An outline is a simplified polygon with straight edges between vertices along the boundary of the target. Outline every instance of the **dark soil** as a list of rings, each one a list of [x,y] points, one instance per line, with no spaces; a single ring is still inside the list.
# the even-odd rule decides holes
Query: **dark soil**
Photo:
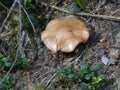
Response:
[[[104,86],[95,90],[117,90],[118,84],[118,79],[120,78],[118,74],[119,70],[120,62],[120,57],[116,60],[119,60],[114,64],[110,65],[106,65],[102,62],[101,58],[105,55],[109,58],[110,57],[109,54],[111,50],[112,49],[117,48],[115,47],[120,48],[120,42],[118,35],[119,32],[120,34],[120,22],[113,21],[109,20],[102,20],[99,18],[81,17],[85,20],[87,25],[90,29],[90,37],[87,43],[79,45],[74,52],[70,53],[64,53],[60,52],[56,54],[48,50],[40,40],[40,34],[42,30],[38,30],[39,34],[38,33],[33,41],[35,42],[34,46],[26,46],[25,53],[26,51],[26,58],[28,59],[29,63],[29,64],[22,72],[23,77],[21,81],[22,81],[22,85],[27,86],[32,86],[36,85],[37,82],[41,82],[42,83],[44,88],[48,86],[48,85],[52,85],[56,80],[57,76],[57,72],[61,67],[65,67],[65,66],[68,62],[76,60],[75,61],[75,65],[77,66],[82,60],[86,60],[87,63],[91,65],[98,64],[102,64],[102,69],[98,72],[106,74],[106,77],[104,81],[105,85],[102,85]],[[89,1],[88,8],[93,9],[89,12],[92,13],[94,13],[91,11],[95,11],[96,14],[103,15],[112,15],[118,17],[120,16],[120,0],[106,0],[106,3],[97,9],[96,8],[105,0],[89,0],[91,1],[90,3]],[[40,12],[36,14],[40,14],[42,11],[42,15],[43,19],[42,18],[39,22],[40,25],[36,28],[40,29],[39,28],[43,29],[46,25],[47,21],[48,21],[53,18],[58,17],[59,17],[65,14],[64,12],[55,11],[54,10],[50,16],[51,7],[50,9],[44,6],[41,6],[39,3],[37,4],[39,8],[43,9],[47,12],[43,12],[43,10],[39,11]],[[63,8],[65,4],[65,1],[57,5],[61,8]],[[66,89],[61,89],[61,87],[57,86],[56,90],[68,90]],[[75,87],[74,90],[80,90],[78,89],[80,88],[75,85],[72,86]],[[15,76],[18,76],[17,79],[19,79],[18,73],[14,73]],[[50,4],[53,5],[55,4],[55,0],[53,3],[51,0]],[[44,25],[42,22],[45,18],[46,22],[44,20]],[[49,19],[46,15],[50,15]],[[78,16],[76,17],[81,18],[80,16]],[[44,26],[41,26],[41,22],[43,25]],[[34,12],[38,12],[38,10],[37,10]],[[88,20],[89,18],[89,22]]]

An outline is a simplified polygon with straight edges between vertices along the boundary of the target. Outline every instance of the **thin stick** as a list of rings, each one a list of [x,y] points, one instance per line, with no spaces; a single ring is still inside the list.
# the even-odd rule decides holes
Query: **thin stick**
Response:
[[[105,0],[103,0],[101,3],[101,0],[99,0],[99,5],[98,3],[96,10],[95,8],[95,12],[94,10],[92,14],[96,14],[100,9],[101,7],[105,5],[107,1]],[[87,23],[91,20],[93,19],[91,18],[90,17],[87,21]]]
[[[50,7],[59,11],[63,12],[74,15],[80,16],[84,16],[89,17],[102,19],[109,20],[116,21],[120,22],[120,17],[109,16],[105,15],[99,15],[86,13],[81,13],[83,12],[79,13],[75,13],[62,9],[58,7],[49,5],[43,2],[40,3],[45,6]]]
[[[3,22],[1,27],[0,28],[0,34],[2,31],[4,26],[10,15],[13,9],[16,4],[16,1],[18,0],[14,0],[14,1],[6,17]]]
[[[36,32],[35,28],[27,12],[21,4],[17,1],[18,3],[25,13],[32,27],[34,32]]]
[[[0,86],[3,82],[7,77],[13,68],[17,60],[17,56],[19,49],[19,48],[18,46],[16,53],[15,59],[13,63],[12,64],[12,65],[5,76],[3,78],[0,82]],[[9,11],[9,15],[7,15],[7,16],[3,23],[4,23],[8,20],[7,19],[9,16],[12,10],[15,5],[17,0],[15,0],[11,8],[13,8]],[[18,44],[19,46],[20,43],[20,38]],[[19,0],[18,0],[19,2],[21,1]],[[3,24],[3,26],[4,26],[4,25]],[[20,29],[21,29],[21,28],[20,27]],[[1,28],[1,30],[2,30],[2,29]]]
[[[48,15],[48,19],[50,19],[51,16],[55,9],[52,8]],[[53,6],[57,6],[61,1],[62,0],[58,0],[56,4]],[[47,20],[47,24],[48,22],[50,20]]]
[[[19,28],[20,26],[19,31],[19,36],[20,40],[19,45],[19,50],[22,55],[23,58],[25,58],[25,55],[22,49],[23,49],[23,45],[25,38],[26,34],[23,30],[22,32],[22,12],[20,4],[21,4],[20,0],[19,0],[18,4],[19,2]]]
[[[46,85],[46,89],[48,87],[50,83],[57,75],[57,73],[55,73],[48,81]]]
[[[18,48],[17,50],[14,62],[13,61],[12,65],[5,76],[4,77],[0,82],[0,86],[3,82],[7,77],[13,68],[15,64],[15,63],[17,60]]]
[[[19,5],[19,26],[20,24],[19,28],[20,26],[19,31],[19,37],[23,36],[22,35],[22,13],[20,5]],[[19,3],[20,4],[20,0],[18,0]]]

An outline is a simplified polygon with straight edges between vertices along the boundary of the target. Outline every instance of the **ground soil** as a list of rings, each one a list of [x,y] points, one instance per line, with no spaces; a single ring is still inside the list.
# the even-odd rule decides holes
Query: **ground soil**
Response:
[[[65,67],[66,63],[76,60],[75,63],[76,67],[84,58],[89,65],[99,64],[97,63],[102,64],[102,69],[98,72],[106,74],[105,83],[105,85],[98,90],[117,90],[118,84],[118,79],[120,78],[118,74],[119,70],[120,62],[120,56],[118,59],[116,63],[111,65],[105,65],[102,61],[101,59],[104,55],[109,58],[110,57],[109,54],[111,50],[112,49],[116,48],[120,48],[120,42],[118,35],[119,37],[118,33],[120,33],[120,22],[113,21],[109,20],[106,20],[98,18],[82,17],[84,19],[87,25],[90,29],[90,37],[88,41],[84,44],[80,44],[73,53],[64,53],[60,52],[58,53],[54,53],[47,49],[44,44],[40,41],[40,36],[37,36],[36,38],[36,42],[37,40],[36,46],[32,46],[35,48],[29,48],[29,45],[27,48],[26,53],[27,51],[26,58],[28,59],[29,63],[27,67],[21,72],[23,73],[22,84],[29,87],[30,86],[34,86],[37,82],[41,82],[43,85],[43,87],[45,87],[55,82],[56,78],[57,71],[62,67]],[[109,0],[95,12],[97,13],[95,14],[104,15],[112,15],[118,17],[120,16],[120,0]],[[89,2],[88,7],[91,7],[94,12],[99,4],[100,5],[97,1],[91,1],[93,2]],[[58,15],[59,11],[55,11],[53,15],[50,19],[55,17],[59,17]],[[61,87],[57,87],[57,89],[55,90],[63,90],[65,89],[61,89]],[[41,6],[41,8],[45,7],[46,8],[44,9],[49,11],[49,9],[44,6]],[[77,87],[73,89],[76,90],[78,90],[79,87]],[[19,75],[17,74],[19,73],[14,73],[15,76]],[[105,0],[101,0],[101,4],[103,1]],[[80,16],[76,16],[79,18],[81,18]],[[39,33],[41,33],[42,30],[41,29]],[[61,3],[60,5],[57,5],[60,7]],[[61,12],[60,15],[61,16],[62,16]],[[92,10],[91,13],[93,13]],[[88,20],[89,18],[89,22]],[[86,53],[87,51],[87,55]]]

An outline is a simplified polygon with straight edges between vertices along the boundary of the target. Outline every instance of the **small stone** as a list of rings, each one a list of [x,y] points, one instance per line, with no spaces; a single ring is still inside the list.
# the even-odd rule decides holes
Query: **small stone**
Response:
[[[113,57],[112,56],[109,60],[108,66],[109,65],[114,65],[117,61],[117,59]]]
[[[105,55],[101,57],[102,63],[104,63],[106,66],[109,62],[109,60]]]
[[[120,48],[112,48],[110,51],[109,55],[110,57],[119,58],[120,56]]]
[[[110,59],[104,55],[103,57],[102,55],[101,61],[102,59],[102,63],[104,63],[106,65],[114,65],[117,61],[117,59],[113,57],[110,58]]]
[[[106,42],[106,39],[105,38],[101,38],[99,41],[102,43]]]
[[[116,34],[115,38],[116,42],[120,42],[120,31]]]
[[[23,76],[29,76],[30,74],[30,72],[25,71],[23,74]]]

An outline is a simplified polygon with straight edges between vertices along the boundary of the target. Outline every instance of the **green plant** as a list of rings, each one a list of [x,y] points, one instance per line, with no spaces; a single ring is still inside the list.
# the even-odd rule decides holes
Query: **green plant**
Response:
[[[86,11],[86,6],[88,2],[88,0],[75,0],[77,4],[82,10]]]
[[[17,87],[17,89],[15,90],[26,90],[30,89],[31,90],[42,90],[43,85],[41,84],[43,83],[37,82],[36,85],[30,86],[26,87],[28,86],[21,86]]]
[[[1,53],[0,54],[0,68],[3,67],[9,67],[7,68],[11,67],[13,61],[6,57]],[[26,59],[22,58],[22,56],[19,52],[17,55],[17,61],[15,63],[14,67],[18,66],[22,68],[25,68],[27,66],[28,62]]]
[[[7,10],[8,12],[9,10],[9,8],[1,2],[0,1],[0,6],[1,6]]]
[[[21,86],[19,86],[19,88],[18,86],[16,90],[27,90],[27,87]]]
[[[7,90],[12,88],[14,85],[13,81],[12,83],[13,79],[13,76],[9,74],[2,83],[0,82],[0,84],[1,87],[7,89]],[[3,79],[4,75],[0,74],[0,81],[1,81]]]
[[[15,62],[15,66],[20,66],[18,67],[25,68],[27,66],[28,62],[27,60],[22,57],[21,53],[18,53],[17,56],[17,61]]]
[[[29,19],[28,21],[28,17],[27,19],[25,15],[22,16],[23,23],[23,27],[28,29],[29,27],[30,29],[30,24],[31,26]],[[31,14],[30,12],[29,17],[33,23],[34,26],[37,26],[38,24],[38,20],[36,15],[35,14]]]
[[[45,90],[56,90],[54,86],[55,85],[52,85],[50,86]]]
[[[2,79],[6,76],[4,74],[0,73],[0,87],[7,89],[7,90],[13,88],[14,86],[13,80],[13,76],[10,74],[8,74],[4,80]],[[6,72],[12,65],[13,61],[11,60],[7,57],[5,57],[1,52],[0,54],[0,69],[2,72]],[[26,59],[22,58],[22,56],[19,52],[17,55],[17,61],[15,63],[14,67],[18,66],[24,68],[27,66],[28,62]],[[20,90],[22,90],[21,88]]]
[[[42,83],[38,82],[37,82],[35,86],[36,89],[34,90],[41,90],[43,86]]]
[[[4,66],[9,67],[13,64],[12,63],[7,57],[3,57],[5,56],[1,53],[0,54],[0,69],[2,67],[6,67]]]
[[[101,67],[101,64],[98,64],[91,66],[84,62],[81,62],[79,66],[78,70],[75,70],[74,66],[72,62],[69,62],[66,66],[65,70],[64,68],[63,68],[58,71],[58,80],[60,81],[64,81],[65,79],[66,78],[67,78],[66,81],[67,79],[67,85],[69,86],[72,84],[70,83],[77,82],[79,80],[81,80],[81,86],[80,90],[95,90],[95,87],[100,85],[101,81],[105,78],[105,75],[103,74],[98,75],[96,72],[97,70],[101,69],[102,65]],[[64,78],[62,77],[66,77],[65,78]]]
[[[32,2],[35,0],[24,0],[23,3],[24,8],[25,7],[30,7],[28,8],[35,9],[36,7],[36,5]]]
[[[26,6],[32,3],[33,0],[24,0],[23,5]]]

